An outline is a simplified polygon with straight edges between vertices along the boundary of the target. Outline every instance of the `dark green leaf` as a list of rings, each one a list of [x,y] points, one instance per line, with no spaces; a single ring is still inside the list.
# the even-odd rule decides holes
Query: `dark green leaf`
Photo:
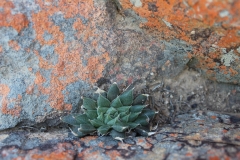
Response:
[[[141,112],[143,109],[144,107],[145,109],[146,105],[133,105],[135,106],[131,106],[130,111],[131,112],[135,113],[136,112]]]
[[[98,107],[97,109],[97,113],[99,116],[102,112],[104,115],[109,108],[107,107]]]
[[[136,132],[142,136],[146,136],[144,137],[148,136],[149,132],[149,129],[147,127],[143,127],[139,126],[140,127],[136,127],[135,130]]]
[[[97,119],[102,122],[104,121],[104,117],[102,112],[101,114],[98,115]]]
[[[119,95],[117,98],[113,100],[110,106],[116,108],[122,107],[123,105],[120,100]]]
[[[125,137],[125,133],[117,132],[117,131],[113,129],[113,130],[110,131],[110,134],[113,138],[118,140],[126,138]]]
[[[119,118],[119,116],[118,116],[113,119],[107,122],[107,125],[114,125],[117,121]]]
[[[153,119],[155,114],[155,111],[148,109],[143,109],[141,115],[146,115],[149,119]]]
[[[130,122],[135,121],[141,112],[136,112],[138,113],[134,112],[136,113],[130,113],[129,120],[128,121]]]
[[[93,126],[97,128],[105,124],[101,121],[97,119],[93,119],[95,120],[90,120],[90,122]]]
[[[123,112],[129,112],[129,109],[132,107],[130,106],[121,106],[123,107],[116,108],[120,113]]]
[[[100,95],[101,95],[106,98],[107,96],[107,95],[106,91],[102,90],[103,89],[98,88],[96,92],[95,90],[94,96],[98,98],[99,96]]]
[[[119,89],[116,83],[113,83],[110,87],[107,93],[107,98],[111,101],[115,99],[119,94]]]
[[[109,130],[111,127],[107,125],[104,125],[102,126],[97,129],[98,133],[101,133],[99,134],[103,135],[107,134]]]
[[[90,120],[97,118],[98,114],[97,116],[97,110],[86,110],[85,113],[89,119],[92,119]]]
[[[135,99],[134,98],[133,105],[141,105],[145,104],[145,103],[147,100],[149,95],[147,94],[142,94],[138,95]]]
[[[144,115],[145,116],[140,116],[133,122],[135,123],[142,124],[140,125],[145,126],[149,124],[149,118],[148,117]]]
[[[111,107],[106,111],[107,114],[114,115],[117,111],[115,108]]]
[[[120,115],[120,118],[127,116],[129,113],[127,110],[126,112],[122,112],[118,115]]]
[[[80,137],[82,137],[88,134],[88,133],[79,132],[78,129],[80,126],[72,126],[70,129],[72,134],[75,136]]]
[[[110,107],[110,101],[106,98],[104,97],[100,94],[97,101],[98,107]]]
[[[121,118],[121,121],[124,122],[128,122],[129,118],[129,114]]]
[[[80,127],[78,129],[79,132],[87,133],[91,133],[97,130],[96,129],[96,128],[91,125],[91,124],[80,124]]]
[[[79,124],[89,124],[89,122],[90,124],[89,119],[86,114],[75,114],[77,115],[73,115],[73,116],[76,120],[78,123]]]
[[[72,125],[79,125],[79,124],[75,118],[71,115],[66,115],[68,116],[61,117],[61,120],[66,123]]]
[[[120,124],[116,124],[112,126],[113,129],[119,132],[123,132],[127,130],[128,128],[129,127],[125,125],[125,126]]]
[[[133,102],[133,89],[129,90],[128,90],[124,92],[119,96],[121,101],[124,106],[130,106]]]
[[[83,107],[86,109],[92,110],[97,108],[97,104],[96,101],[92,100],[94,99],[87,98],[83,98]]]
[[[104,123],[106,124],[110,121],[114,119],[109,115],[111,114],[105,114],[107,115],[103,115],[105,116]]]
[[[140,124],[138,123],[128,123],[129,128],[132,129],[137,128],[135,127],[140,126]]]
[[[120,114],[117,112],[115,112],[113,116],[114,117],[116,117]]]

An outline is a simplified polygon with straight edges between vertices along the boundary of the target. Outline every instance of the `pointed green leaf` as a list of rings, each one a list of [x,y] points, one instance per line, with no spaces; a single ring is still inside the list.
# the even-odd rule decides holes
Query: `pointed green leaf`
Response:
[[[113,129],[113,130],[110,131],[110,135],[115,139],[119,140],[120,139],[124,139],[125,137],[125,133],[117,132],[117,131]]]
[[[116,83],[113,83],[110,87],[107,93],[107,98],[111,101],[115,99],[119,94],[119,89]]]
[[[97,110],[86,110],[85,113],[89,119],[92,119],[90,120],[97,118],[98,114],[97,116]]]
[[[138,112],[142,112],[143,108],[147,107],[145,106],[147,105],[135,105],[130,108],[130,112],[134,112],[132,113]]]
[[[119,118],[119,116],[118,116],[113,119],[107,122],[108,125],[115,125],[117,121]]]
[[[101,95],[105,98],[107,98],[107,92],[102,92]]]
[[[123,107],[116,108],[120,113],[123,112],[129,112],[129,109],[132,107],[130,106],[121,106]]]
[[[99,116],[102,112],[104,115],[109,108],[107,107],[98,107],[97,109],[97,113]]]
[[[145,126],[149,124],[149,118],[145,115],[143,116],[139,116],[134,122],[134,123],[138,123],[142,125],[143,126]]]
[[[96,101],[92,100],[94,99],[87,98],[83,98],[83,106],[85,109],[89,109],[92,110],[97,108],[97,105]]]
[[[142,117],[142,115],[146,115],[146,116],[150,118],[148,119],[153,119],[155,114],[156,114],[156,112],[152,110],[148,109],[143,109],[141,115]]]
[[[106,124],[113,119],[110,115],[111,114],[105,114],[107,115],[103,115],[105,116],[104,123]]]
[[[102,126],[97,129],[98,133],[101,133],[99,134],[103,135],[107,134],[109,130],[111,127],[107,125],[104,125]]]
[[[79,125],[78,121],[71,115],[69,115],[59,118],[65,123],[72,125]]]
[[[96,129],[96,128],[91,125],[91,124],[80,124],[80,127],[78,129],[79,132],[87,133],[91,133],[97,130]]]
[[[79,126],[72,126],[70,129],[72,134],[75,136],[80,137],[82,137],[88,134],[88,133],[79,132],[78,130]]]
[[[104,117],[102,112],[101,114],[98,115],[97,120],[101,121],[102,123],[104,121]]]
[[[115,112],[113,116],[114,117],[116,117],[120,114],[117,112]]]
[[[133,113],[131,111],[129,118],[128,122],[129,121],[130,122],[135,121],[141,112],[137,112]]]
[[[140,124],[138,123],[128,123],[129,128],[132,129],[137,128],[135,127],[140,126]]]
[[[79,124],[89,124],[89,122],[90,124],[89,119],[86,114],[76,114],[72,116],[76,119],[76,120],[78,123]]]
[[[136,127],[135,130],[136,132],[142,136],[149,136],[149,129],[147,127],[143,127],[139,126],[140,127]]]
[[[129,114],[121,118],[121,121],[124,122],[128,122],[130,114],[129,116]]]
[[[105,112],[108,114],[114,115],[117,111],[115,108],[111,107]]]
[[[119,132],[123,132],[127,130],[128,128],[129,127],[125,125],[124,127],[124,125],[116,124],[112,126],[113,129]]]
[[[97,91],[95,91],[94,95],[96,98],[96,94],[98,99],[99,95],[101,95],[106,98],[107,96],[107,95],[106,91],[102,90],[103,89],[98,88]]]
[[[122,107],[123,105],[120,100],[120,97],[119,96],[113,100],[110,106],[116,108]]]
[[[125,111],[127,112],[122,112],[118,115],[120,115],[120,118],[127,116],[129,113],[129,111]]]
[[[106,98],[104,97],[100,94],[97,101],[98,107],[110,107],[110,101]]]
[[[93,126],[97,128],[105,124],[101,121],[97,119],[93,119],[95,120],[90,120],[90,122]]]
[[[119,96],[121,101],[124,106],[128,106],[132,105],[133,101],[133,89],[129,90],[128,90],[124,92]]]
[[[149,95],[147,94],[142,94],[138,95],[135,99],[134,98],[133,105],[141,105],[145,104],[145,103],[147,100]]]

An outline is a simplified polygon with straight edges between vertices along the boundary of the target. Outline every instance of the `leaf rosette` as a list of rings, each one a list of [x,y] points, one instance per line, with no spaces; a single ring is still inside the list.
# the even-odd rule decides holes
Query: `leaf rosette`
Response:
[[[98,97],[96,101],[90,98],[83,98],[83,103],[81,107],[83,110],[83,114],[76,113],[65,116],[61,118],[62,121],[70,125],[72,133],[76,136],[81,137],[85,136],[89,134],[98,133],[98,135],[110,135],[114,138],[118,140],[123,140],[130,131],[134,131],[143,136],[149,136],[153,134],[149,129],[149,122],[153,119],[156,112],[148,108],[145,104],[148,98],[148,94],[140,94],[134,98],[133,93],[133,89],[126,89],[121,95],[119,89],[116,83],[113,83],[107,92],[101,90],[101,92],[98,91]]]

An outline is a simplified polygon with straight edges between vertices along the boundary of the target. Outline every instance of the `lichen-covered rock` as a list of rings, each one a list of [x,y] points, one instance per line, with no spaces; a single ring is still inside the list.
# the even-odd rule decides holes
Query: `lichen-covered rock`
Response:
[[[0,133],[0,159],[4,160],[17,159],[29,159],[33,160],[38,159],[42,159],[55,160],[56,158],[61,160],[82,159],[104,159],[108,160],[117,159],[131,159],[135,160],[142,159],[223,159],[221,158],[235,160],[240,159],[240,128],[237,127],[240,121],[240,117],[226,114],[221,114],[209,111],[196,111],[186,114],[178,115],[174,121],[174,125],[167,125],[161,126],[156,134],[148,137],[134,137],[125,139],[123,143],[114,139],[110,136],[105,136],[99,137],[93,136],[89,136],[80,139],[71,137],[72,136],[66,129],[58,130],[50,130],[47,132],[37,132],[31,133],[25,130],[19,131],[14,131],[10,134],[4,133],[6,134]],[[30,130],[35,128],[25,128]]]
[[[0,7],[0,130],[13,127],[21,122],[29,124],[40,123],[60,116],[60,111],[75,111],[78,107],[81,96],[89,94],[95,84],[99,85],[109,81],[115,81],[123,86],[136,82],[147,83],[156,79],[173,78],[177,76],[189,66],[204,73],[209,78],[221,82],[239,84],[239,48],[240,44],[239,31],[239,13],[238,9],[240,4],[238,1],[222,1],[218,0],[213,2],[205,1],[179,1],[127,0],[51,0],[47,1],[37,0],[1,0]],[[54,125],[59,122],[52,121],[47,125]],[[233,94],[240,92],[236,90]]]
[[[240,70],[239,66],[240,44],[240,22],[239,18],[240,14],[238,10],[240,6],[240,1],[226,1],[216,0],[211,2],[207,0],[187,1],[171,0],[173,1],[157,0],[159,1],[151,0],[143,0],[139,1],[135,0],[119,0],[124,11],[132,10],[143,19],[146,21],[140,24],[141,28],[147,28],[147,30],[156,31],[161,38],[165,40],[179,39],[184,41],[193,46],[192,50],[187,52],[188,54],[188,58],[192,58],[196,59],[191,66],[203,72],[208,78],[221,82],[227,83],[240,84]]]

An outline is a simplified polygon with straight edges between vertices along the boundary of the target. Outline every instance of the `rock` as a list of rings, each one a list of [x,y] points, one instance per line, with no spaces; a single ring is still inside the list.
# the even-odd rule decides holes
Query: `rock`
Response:
[[[105,82],[117,82],[121,87],[131,84],[135,84],[138,92],[159,80],[175,80],[189,68],[199,71],[208,78],[217,82],[221,82],[240,85],[239,68],[239,48],[240,44],[238,20],[239,14],[238,10],[240,2],[209,2],[209,6],[204,8],[206,1],[197,1],[193,3],[173,1],[169,2],[163,1],[157,1],[147,2],[143,0],[113,0],[85,0],[75,1],[53,0],[47,1],[15,0],[11,1],[1,0],[0,5],[0,38],[0,130],[14,127],[18,124],[30,126],[45,122],[44,126],[55,126],[59,124],[59,117],[67,112],[76,112],[81,102],[81,96],[90,96],[95,86],[105,78]],[[232,86],[222,92],[227,97],[230,89],[230,102],[225,101],[233,108],[229,112],[239,112],[238,102],[239,86]],[[183,84],[189,84],[186,80]]]
[[[187,113],[176,116],[173,124],[168,124],[160,126],[156,134],[148,137],[129,137],[122,142],[115,140],[109,136],[96,137],[94,136],[88,136],[80,139],[78,138],[72,138],[66,129],[56,130],[48,130],[46,133],[35,131],[31,133],[25,130],[16,130],[14,131],[6,137],[6,133],[0,133],[0,159],[4,160],[15,159],[57,159],[83,159],[104,159],[108,160],[115,159],[187,159],[221,159],[222,157],[235,160],[239,159],[240,151],[240,131],[239,127],[232,127],[238,125],[240,121],[240,117],[235,115],[226,114],[222,114],[210,111],[201,111],[193,110],[189,113]]]

